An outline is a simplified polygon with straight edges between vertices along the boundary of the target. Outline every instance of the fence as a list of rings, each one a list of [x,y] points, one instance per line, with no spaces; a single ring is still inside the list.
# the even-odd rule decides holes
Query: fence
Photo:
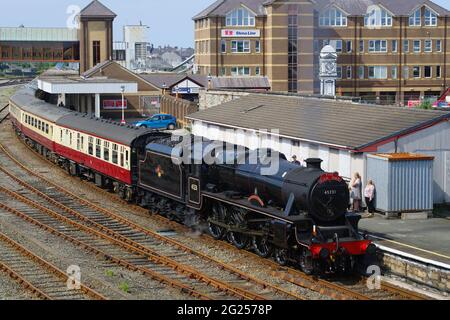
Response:
[[[166,95],[161,97],[161,113],[170,114],[177,118],[178,125],[180,128],[184,128],[188,126],[188,122],[186,120],[186,116],[195,112],[199,110],[198,104],[185,100]]]

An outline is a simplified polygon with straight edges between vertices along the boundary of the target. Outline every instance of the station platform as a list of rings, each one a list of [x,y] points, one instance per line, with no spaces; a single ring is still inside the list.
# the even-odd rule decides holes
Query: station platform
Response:
[[[360,228],[362,232],[367,232],[375,242],[380,249],[389,253],[411,259],[431,265],[450,270],[450,220],[445,218],[435,218],[424,220],[388,220],[382,217],[375,215],[375,217],[362,219],[360,223]]]

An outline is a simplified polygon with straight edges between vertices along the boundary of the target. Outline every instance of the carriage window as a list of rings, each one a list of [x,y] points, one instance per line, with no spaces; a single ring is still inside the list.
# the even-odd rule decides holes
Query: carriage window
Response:
[[[63,140],[63,131],[64,130],[60,129],[60,142],[64,141]]]
[[[103,158],[105,161],[109,161],[110,147],[110,143],[106,141],[104,143],[104,149]]]
[[[100,139],[96,139],[96,156],[97,158],[101,158],[101,141]]]
[[[122,153],[120,153],[120,166],[123,167],[124,167],[124,154]]]
[[[40,130],[41,130],[41,122],[39,119],[37,122],[37,129]]]
[[[93,139],[94,138],[90,137],[88,139],[88,151],[89,155],[93,155]]]
[[[130,151],[126,150],[125,157],[126,162],[126,166],[129,167],[129,152]]]
[[[47,124],[45,124],[45,131],[47,135],[49,132],[49,125]]]
[[[71,147],[72,143],[72,132],[70,132],[69,139],[69,144]]]
[[[80,150],[81,148],[81,140],[80,133],[77,133],[77,150]]]
[[[118,164],[118,146],[117,144],[113,144],[112,158],[112,162],[115,164]]]

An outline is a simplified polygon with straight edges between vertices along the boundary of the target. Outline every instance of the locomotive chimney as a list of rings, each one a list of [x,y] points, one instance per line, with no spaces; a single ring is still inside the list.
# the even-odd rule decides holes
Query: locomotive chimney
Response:
[[[310,158],[305,161],[307,165],[307,168],[312,168],[321,170],[321,163],[324,161],[318,158]]]

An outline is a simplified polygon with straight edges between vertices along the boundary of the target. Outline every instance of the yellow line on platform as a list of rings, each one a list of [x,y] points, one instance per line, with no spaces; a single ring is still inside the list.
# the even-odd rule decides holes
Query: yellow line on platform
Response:
[[[383,238],[378,236],[370,235],[371,237],[375,238],[388,242],[396,244],[402,246],[406,247],[420,251],[438,256],[443,258],[450,259],[450,256],[445,255],[431,251],[423,249],[409,245],[401,243],[396,241]]]

